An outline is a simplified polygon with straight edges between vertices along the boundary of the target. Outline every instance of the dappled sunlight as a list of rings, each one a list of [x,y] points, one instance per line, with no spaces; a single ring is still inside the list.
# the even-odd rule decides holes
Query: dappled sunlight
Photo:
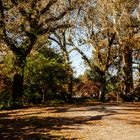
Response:
[[[104,115],[95,116],[77,117],[43,117],[43,114],[41,118],[36,116],[28,117],[27,118],[26,114],[24,118],[18,116],[17,118],[12,117],[13,114],[9,114],[11,115],[7,117],[2,117],[0,121],[1,125],[0,124],[1,130],[0,129],[2,139],[15,138],[27,137],[31,135],[33,136],[38,134],[41,136],[42,133],[47,135],[45,136],[47,136],[48,132],[57,131],[55,132],[60,131],[68,129],[73,130],[73,128],[76,132],[77,128],[72,127],[76,125],[78,126],[79,124],[79,130],[81,124],[85,124],[87,125],[91,123],[92,121],[96,121],[97,120],[99,124],[98,125],[100,125],[99,120],[101,120]],[[109,115],[111,115],[110,113]],[[93,122],[92,124],[94,124]],[[97,125],[97,123],[95,124]]]
[[[82,131],[85,131],[85,127],[94,129],[99,128],[103,129],[105,127],[110,127],[111,120],[112,121],[113,121],[129,125],[136,125],[134,126],[140,125],[140,109],[136,106],[137,107],[126,105],[119,106],[101,105],[96,105],[98,106],[76,107],[68,107],[70,106],[62,107],[31,107],[27,108],[8,111],[1,111],[0,114],[0,134],[1,138],[6,139],[12,138],[15,139],[32,139],[36,138],[43,139],[69,139],[73,140],[77,138],[78,139],[82,139],[77,134]]]

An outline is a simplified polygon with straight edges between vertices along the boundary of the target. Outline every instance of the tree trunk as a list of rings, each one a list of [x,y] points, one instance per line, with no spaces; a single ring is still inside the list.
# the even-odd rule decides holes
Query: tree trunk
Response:
[[[73,87],[73,78],[74,77],[70,76],[70,81],[68,87],[68,91],[71,95],[72,97]]]
[[[72,102],[72,98],[73,88],[73,75],[71,74],[70,73],[69,78],[68,91],[68,98],[69,102]]]
[[[123,51],[124,63],[124,72],[125,76],[124,74],[125,80],[124,82],[125,84],[126,89],[125,87],[125,93],[126,95],[130,95],[133,91],[133,77],[132,62],[132,50],[128,48],[127,49],[124,53]]]
[[[24,72],[25,60],[27,59],[21,56],[16,56],[16,60],[14,64],[14,66],[16,70],[16,72],[13,79],[12,92],[12,99],[14,102],[18,102],[22,97],[23,93],[23,86],[24,76]]]
[[[105,73],[101,73],[101,82],[100,80],[101,85],[100,92],[99,101],[104,102],[105,102],[105,96],[106,86]]]
[[[12,97],[14,101],[18,101],[22,96],[23,94],[23,74],[15,74],[13,80],[12,93]]]
[[[63,43],[62,44],[64,45],[60,46],[63,52],[64,57],[65,61],[69,64],[70,67],[70,61],[69,54],[67,50],[66,39],[66,30],[62,33],[63,37]],[[73,85],[73,71],[69,66],[69,76],[68,74],[69,78],[68,91],[68,99],[70,103],[72,100]]]

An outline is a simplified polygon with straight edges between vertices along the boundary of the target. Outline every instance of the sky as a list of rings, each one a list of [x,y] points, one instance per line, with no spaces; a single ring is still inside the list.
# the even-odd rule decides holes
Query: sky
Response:
[[[86,68],[87,68],[84,61],[81,57],[81,56],[78,52],[74,51],[72,52],[71,52],[70,56],[72,63],[73,64],[71,64],[75,72],[74,71],[74,76],[77,77],[85,72]],[[83,46],[79,48],[85,53],[88,58],[91,58],[92,54],[92,50],[91,47]]]
[[[86,68],[87,68],[84,61],[81,56],[77,51],[73,50],[70,54],[70,57],[71,65],[74,71],[74,76],[77,77],[85,72]],[[77,45],[78,48],[84,52],[87,57],[87,58],[91,58],[92,54],[92,47],[87,45],[80,46],[80,47]],[[53,42],[50,47],[56,49],[56,51],[61,52],[60,50],[61,50],[58,44],[54,42]],[[71,47],[70,46],[68,50],[70,50],[73,48]]]

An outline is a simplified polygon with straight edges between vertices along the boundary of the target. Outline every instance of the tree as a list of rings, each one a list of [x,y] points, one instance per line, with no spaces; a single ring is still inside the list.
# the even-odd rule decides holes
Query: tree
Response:
[[[138,47],[135,43],[134,39],[136,34],[138,33],[139,23],[136,16],[135,16],[133,12],[135,11],[138,5],[138,1],[137,0],[129,1],[115,0],[117,1],[97,0],[99,1],[93,0],[92,2],[92,0],[86,3],[87,7],[82,7],[82,16],[81,16],[83,20],[80,21],[82,22],[80,25],[87,35],[85,35],[78,38],[80,38],[80,42],[83,44],[87,43],[91,45],[92,44],[94,52],[93,53],[93,64],[91,64],[91,63],[84,53],[77,47],[76,48],[77,51],[81,54],[83,58],[88,64],[93,71],[98,71],[99,74],[100,72],[101,77],[100,82],[101,80],[101,100],[104,101],[105,97],[106,83],[105,85],[106,79],[106,73],[114,62],[119,61],[123,58],[122,60],[121,66],[122,68],[125,76],[124,83],[126,88],[125,89],[125,94],[128,95],[130,94],[133,88],[132,61],[132,54],[134,49],[135,51],[135,46]],[[83,38],[83,41],[81,41],[81,38]],[[122,65],[123,65],[125,66],[123,68]]]
[[[44,103],[50,100],[57,99],[63,99],[65,98],[62,98],[67,96],[66,92],[68,91],[64,88],[67,86],[68,82],[68,71],[69,67],[67,63],[64,60],[58,53],[54,52],[54,50],[49,48],[43,47],[39,52],[35,51],[34,54],[30,55],[27,59],[27,64],[25,68],[25,98],[24,100],[29,103],[29,102],[36,103]]]
[[[8,46],[15,56],[15,61],[14,65],[15,69],[15,72],[13,80],[12,93],[13,100],[16,102],[17,101],[22,97],[23,93],[24,68],[26,64],[26,58],[30,53],[32,49],[37,43],[38,39],[42,36],[53,33],[56,30],[62,28],[67,28],[71,27],[71,25],[69,21],[65,21],[65,15],[71,11],[72,11],[74,6],[72,3],[71,6],[67,6],[67,2],[64,2],[56,0],[43,1],[33,0],[26,1],[24,0],[19,1],[15,0],[0,0],[0,34],[2,38],[4,43]],[[64,20],[59,21],[61,20],[59,19],[64,19]]]
[[[85,13],[83,13],[82,18],[83,18],[82,23],[82,28],[86,30],[85,31],[87,35],[85,36],[83,36],[83,35],[79,37],[79,40],[83,46],[83,44],[88,44],[92,46],[93,46],[93,60],[88,59],[88,57],[75,45],[74,41],[71,41],[76,51],[77,50],[82,56],[82,57],[86,62],[92,70],[94,72],[99,73],[100,77],[101,87],[100,91],[101,95],[100,100],[103,101],[105,100],[106,84],[106,73],[115,60],[117,56],[116,55],[116,47],[114,47],[114,41],[116,37],[116,34],[114,30],[107,28],[109,27],[105,27],[105,23],[107,26],[111,25],[111,20],[110,23],[106,21],[105,22],[103,21],[108,15],[109,14],[108,9],[103,8],[107,11],[103,13],[101,6],[100,8],[101,5],[98,1],[97,4],[91,2],[93,2],[94,1],[90,1],[89,3],[88,1],[88,6],[87,8],[83,7],[84,10],[82,10],[87,12]],[[102,31],[102,28],[106,28],[104,29]]]
[[[117,34],[119,49],[120,47],[121,66],[124,86],[124,93],[122,93],[123,95],[124,100],[132,100],[134,99],[129,99],[129,95],[130,97],[132,93],[133,94],[134,89],[133,85],[133,72],[134,74],[133,65],[133,61],[134,59],[133,52],[138,49],[139,40],[134,37],[138,34],[139,30],[139,25],[140,25],[136,15],[136,10],[138,6],[139,2],[137,0],[129,1],[123,1],[119,0],[113,3],[113,9],[115,14],[114,15],[114,19],[116,20],[121,13],[120,10],[123,13],[120,20],[119,19],[119,24],[115,30]]]
[[[98,99],[99,93],[99,91],[100,83],[96,81],[93,81],[93,78],[92,80],[88,73],[88,71],[84,71],[86,72],[84,74],[79,76],[77,80],[79,81],[77,82],[75,82],[75,92],[78,97],[86,97],[91,98]]]
[[[69,67],[68,74],[69,72],[68,76],[69,80],[68,89],[69,100],[71,101],[73,89],[73,71],[71,67],[70,66],[71,63],[69,53],[67,46],[67,41],[68,43],[67,38],[67,37],[66,33],[67,35],[67,30],[65,29],[60,30],[62,29],[59,30],[55,32],[54,31],[54,35],[49,37],[50,40],[53,41],[59,45],[61,51],[65,61],[66,62],[68,63]]]
[[[75,29],[78,15],[79,15],[80,8],[78,8],[82,6],[84,2],[83,0],[79,0],[78,2],[77,0],[77,7],[78,7],[76,11],[75,9],[75,13],[72,13],[72,17],[71,19],[71,14],[68,15],[64,18],[67,18],[67,20],[71,20],[73,23],[73,27],[68,29],[60,29],[54,32],[53,35],[52,35],[47,38],[54,42],[59,46],[63,56],[65,60],[69,65],[70,66],[68,71],[69,71],[69,76],[68,74],[69,79],[68,90],[69,100],[71,101],[73,89],[73,70],[71,66],[70,67],[71,63],[72,63],[70,59],[70,53],[75,49],[70,49],[73,45],[69,43],[70,37],[71,37],[70,34],[72,34],[74,29]],[[71,1],[69,1],[69,5],[71,5]],[[73,35],[72,37],[74,37]]]

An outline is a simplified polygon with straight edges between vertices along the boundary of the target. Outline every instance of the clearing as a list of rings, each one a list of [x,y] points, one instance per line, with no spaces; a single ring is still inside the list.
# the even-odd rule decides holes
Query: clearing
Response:
[[[0,138],[3,140],[61,140],[140,140],[140,103],[125,103],[121,104],[95,104],[88,106],[74,106],[69,105],[60,107],[28,107],[22,109],[10,110],[6,110],[0,111]]]

